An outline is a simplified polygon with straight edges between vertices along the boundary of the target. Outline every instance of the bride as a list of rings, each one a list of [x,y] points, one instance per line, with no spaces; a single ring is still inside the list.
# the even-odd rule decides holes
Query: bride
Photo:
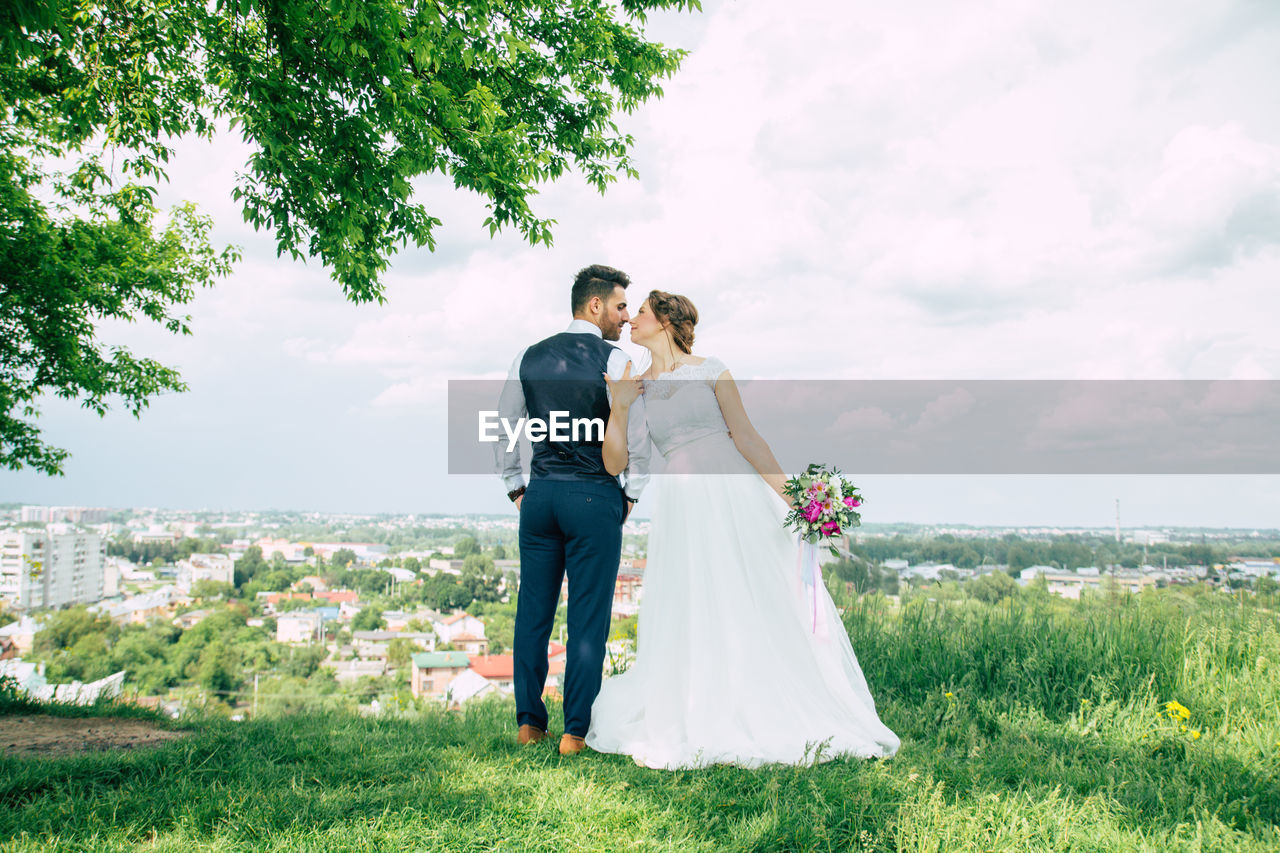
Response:
[[[748,419],[732,376],[720,360],[692,355],[696,309],[686,297],[653,290],[631,321],[631,340],[651,351],[652,365],[636,379],[609,380],[615,407],[624,411],[637,394],[643,393],[651,438],[668,463],[665,474],[654,477],[657,496],[652,516],[635,662],[625,673],[606,679],[594,703],[586,744],[596,751],[625,754],[650,767],[672,769],[727,763],[750,767],[773,762],[794,764],[828,760],[837,756],[888,757],[896,754],[900,739],[882,723],[848,637],[821,579],[806,593],[799,579],[797,537],[782,526],[790,502],[784,491],[785,475]],[[606,466],[620,471],[626,460],[625,418],[610,417],[604,448]]]

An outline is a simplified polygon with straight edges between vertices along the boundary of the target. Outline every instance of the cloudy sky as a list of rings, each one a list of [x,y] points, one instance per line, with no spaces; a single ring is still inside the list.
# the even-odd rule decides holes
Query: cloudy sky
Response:
[[[106,339],[180,368],[192,391],[157,399],[139,421],[116,413],[103,420],[57,400],[43,406],[46,438],[73,453],[64,478],[0,473],[0,500],[63,504],[425,512],[510,510],[496,478],[447,475],[444,423],[448,379],[501,377],[517,349],[564,327],[571,274],[586,263],[605,262],[630,272],[640,296],[653,286],[689,295],[702,313],[695,353],[718,355],[739,378],[954,379],[1280,379],[1280,109],[1280,7],[1266,0],[1136,0],[1128,3],[1001,0],[987,4],[816,2],[787,7],[711,0],[701,14],[652,16],[649,35],[692,52],[664,95],[625,120],[642,177],[599,195],[574,176],[544,190],[535,208],[558,221],[553,249],[527,247],[516,234],[488,238],[483,204],[437,178],[418,189],[443,226],[438,251],[401,254],[388,277],[384,306],[351,306],[319,265],[276,259],[272,239],[246,229],[229,193],[248,152],[232,137],[182,147],[167,200],[192,199],[217,219],[217,238],[246,251],[233,276],[199,295],[192,308],[194,337],[177,339],[145,326],[110,327]],[[1107,525],[1120,497],[1126,524],[1280,525],[1279,477],[877,477],[862,478],[870,521]]]

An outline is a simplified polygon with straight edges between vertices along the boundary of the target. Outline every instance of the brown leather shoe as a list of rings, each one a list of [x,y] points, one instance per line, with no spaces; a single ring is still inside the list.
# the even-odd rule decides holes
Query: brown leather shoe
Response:
[[[547,732],[532,725],[520,725],[517,740],[520,745],[535,743],[539,742],[547,737]]]
[[[559,744],[559,753],[562,755],[575,755],[581,752],[585,747],[585,741],[583,737],[571,735],[566,733],[562,737]]]

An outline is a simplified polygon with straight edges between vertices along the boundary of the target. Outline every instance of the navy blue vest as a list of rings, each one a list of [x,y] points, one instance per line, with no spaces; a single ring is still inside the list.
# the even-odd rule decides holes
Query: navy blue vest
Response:
[[[550,425],[552,411],[568,412],[568,418],[598,418],[607,425],[610,409],[604,376],[614,345],[590,333],[564,332],[550,337],[528,348],[521,362],[519,375],[524,393],[528,418],[540,418]],[[580,429],[576,442],[570,429],[568,441],[552,441],[549,433],[545,440],[532,443],[531,479],[582,479],[617,483],[618,479],[607,472],[602,459],[603,429]]]

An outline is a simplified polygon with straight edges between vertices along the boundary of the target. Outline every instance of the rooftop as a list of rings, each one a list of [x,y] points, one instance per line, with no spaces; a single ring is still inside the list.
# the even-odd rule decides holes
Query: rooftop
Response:
[[[512,655],[472,655],[470,659],[470,668],[484,677],[490,679],[509,679],[514,677],[514,661]]]
[[[422,652],[412,655],[413,665],[421,669],[467,667],[469,663],[469,657],[465,652],[453,651],[443,652]]]

